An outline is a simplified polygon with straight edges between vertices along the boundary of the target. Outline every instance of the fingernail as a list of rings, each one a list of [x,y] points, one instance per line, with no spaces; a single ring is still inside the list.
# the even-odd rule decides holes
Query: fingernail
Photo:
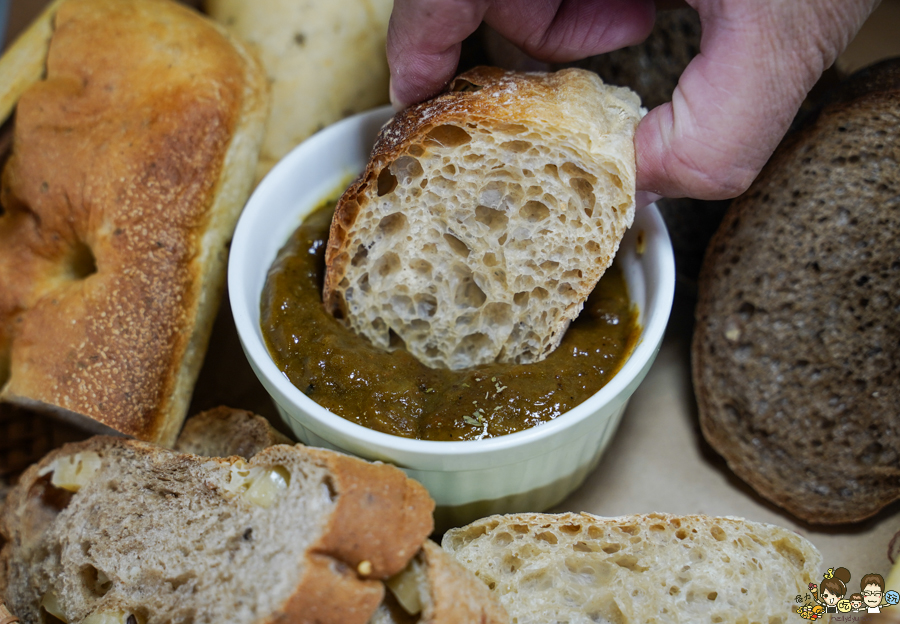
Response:
[[[652,192],[644,191],[637,191],[635,197],[636,209],[640,209],[661,199],[663,196]]]
[[[393,79],[391,78],[389,82],[389,94],[390,102],[395,111],[398,112],[402,111],[406,107],[399,99],[396,95],[394,90]]]

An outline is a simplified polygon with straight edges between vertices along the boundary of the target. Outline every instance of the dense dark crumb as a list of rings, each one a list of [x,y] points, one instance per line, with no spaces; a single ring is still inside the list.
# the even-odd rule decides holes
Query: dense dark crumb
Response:
[[[710,246],[701,277],[693,351],[694,379],[704,434],[733,470],[763,495],[808,523],[842,523],[865,519],[900,496],[900,183],[900,58],[849,79],[835,97],[800,130],[787,138],[749,191],[735,201]]]

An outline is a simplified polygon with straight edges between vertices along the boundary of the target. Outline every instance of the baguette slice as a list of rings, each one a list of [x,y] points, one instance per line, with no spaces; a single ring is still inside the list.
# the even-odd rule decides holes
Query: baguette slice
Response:
[[[735,518],[654,514],[606,518],[585,514],[522,514],[488,517],[444,534],[442,548],[487,584],[500,598],[514,623],[521,624],[559,622],[577,623],[614,622],[621,624],[714,622],[721,624],[744,622],[786,622],[793,618],[792,606],[795,595],[805,593],[808,583],[817,579],[822,557],[814,546],[801,536],[780,527]]]
[[[299,446],[274,445],[245,462],[239,458],[213,459],[173,452],[142,442],[97,436],[85,442],[64,446],[27,470],[10,495],[0,526],[6,543],[0,556],[0,589],[24,623],[48,622],[46,611],[70,623],[95,624],[101,622],[156,624],[191,621],[196,623],[367,622],[385,593],[382,580],[401,571],[432,529],[433,503],[424,488],[391,466],[369,463],[336,453]]]
[[[402,344],[422,362],[434,368],[460,369],[494,361],[524,363],[542,360],[557,346],[567,327],[611,261],[634,214],[635,161],[632,138],[641,114],[638,97],[626,89],[608,86],[589,71],[571,69],[552,74],[506,72],[482,66],[454,79],[447,93],[400,113],[382,129],[364,174],[340,198],[332,224],[326,257],[325,306],[377,346],[391,350]]]
[[[16,107],[13,148],[2,175],[0,223],[0,400],[70,420],[95,433],[116,432],[171,446],[184,420],[224,287],[228,241],[251,188],[267,111],[267,87],[264,73],[255,59],[220,27],[185,6],[166,0],[66,0],[54,3],[0,60],[0,115]]]

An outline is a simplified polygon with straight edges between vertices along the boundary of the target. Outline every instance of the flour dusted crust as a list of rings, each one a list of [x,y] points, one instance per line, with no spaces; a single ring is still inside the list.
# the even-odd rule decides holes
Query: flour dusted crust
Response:
[[[730,517],[685,516],[652,514],[605,518],[584,513],[547,514],[525,513],[485,518],[445,534],[441,545],[450,555],[485,582],[500,599],[514,622],[525,624],[553,622],[615,622],[623,624],[716,622],[723,624],[746,622],[787,622],[796,616],[793,612],[795,595],[807,592],[808,583],[817,581],[822,561],[820,553],[808,540],[782,527]]]
[[[614,256],[624,232],[633,220],[635,172],[633,133],[641,115],[638,97],[628,90],[604,85],[596,75],[575,68],[551,74],[516,73],[481,67],[459,76],[444,94],[399,114],[382,129],[364,174],[341,196],[330,231],[324,299],[327,308],[376,345],[391,350],[401,343],[427,366],[457,369],[493,361],[525,363],[542,360],[553,349]]]
[[[0,533],[6,541],[0,559],[0,585],[12,609],[28,624],[44,621],[40,602],[52,590],[70,622],[79,622],[93,614],[117,612],[136,615],[142,624],[178,621],[272,624],[276,622],[365,623],[381,601],[384,590],[382,580],[402,570],[432,529],[433,502],[423,487],[392,466],[369,463],[333,452],[299,446],[276,445],[257,454],[245,465],[250,468],[283,467],[289,475],[288,487],[280,491],[269,508],[259,506],[228,489],[238,458],[216,459],[178,453],[138,441],[99,436],[83,443],[66,445],[29,469],[12,492],[0,522]],[[67,457],[97,454],[100,465],[73,494],[52,486],[52,475]]]
[[[22,53],[0,60],[0,77],[17,77],[3,86],[20,84],[22,76],[37,80],[17,98],[13,152],[3,174],[0,225],[0,394],[4,401],[69,417],[100,431],[112,430],[170,446],[183,421],[223,289],[228,241],[250,188],[267,110],[266,84],[258,63],[218,27],[186,7],[163,0],[68,0],[53,5],[13,49],[38,51],[48,32],[53,32],[40,75]]]

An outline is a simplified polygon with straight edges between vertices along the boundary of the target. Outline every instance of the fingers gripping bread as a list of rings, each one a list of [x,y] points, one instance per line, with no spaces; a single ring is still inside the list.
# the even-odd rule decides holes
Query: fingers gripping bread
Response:
[[[6,541],[1,557],[5,597],[24,623],[46,622],[45,610],[71,622],[126,622],[132,614],[139,624],[178,622],[366,622],[383,597],[382,579],[401,571],[431,530],[432,502],[423,488],[391,466],[369,463],[335,453],[298,446],[273,446],[244,463],[240,458],[212,459],[168,451],[142,442],[102,437],[61,448],[28,470],[10,496],[0,527]]]
[[[17,64],[16,57],[2,57],[0,75],[45,77],[22,92],[19,81],[0,82],[0,91],[17,100],[13,150],[2,176],[0,227],[0,399],[73,419],[96,430],[110,430],[170,446],[184,419],[223,289],[228,241],[251,185],[266,114],[266,83],[257,62],[216,26],[186,7],[164,0],[66,0],[53,6],[12,49],[26,48],[43,60],[38,71]]]
[[[607,86],[593,73],[573,69],[551,74],[525,74],[478,67],[458,77],[445,94],[397,115],[381,132],[364,174],[340,199],[332,225],[326,258],[325,305],[376,345],[390,350],[401,343],[428,366],[458,369],[493,361],[526,363],[541,360],[558,345],[565,330],[609,264],[634,213],[635,164],[632,139],[641,114],[637,97],[626,89]]]
[[[802,537],[780,527],[733,518],[655,514],[612,518],[570,513],[564,514],[521,514],[489,517],[445,534],[442,545],[449,554],[484,581],[498,595],[513,621],[519,624],[555,622],[681,623],[698,622],[787,622],[792,616],[792,600],[817,578],[822,558],[814,546]]]

